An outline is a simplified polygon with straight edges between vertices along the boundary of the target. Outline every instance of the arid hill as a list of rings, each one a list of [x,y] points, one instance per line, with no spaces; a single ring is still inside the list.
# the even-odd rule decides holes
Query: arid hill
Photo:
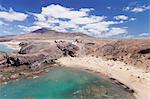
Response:
[[[52,40],[57,39],[63,39],[68,40],[72,39],[70,40],[77,38],[86,38],[90,39],[88,38],[94,38],[85,34],[79,33],[71,33],[59,32],[52,30],[50,30],[46,28],[42,28],[37,30],[36,30],[29,33],[25,33],[25,34],[18,35],[11,37],[3,37],[3,39],[7,39],[5,40],[10,39],[16,41],[31,40],[50,40],[54,39]]]

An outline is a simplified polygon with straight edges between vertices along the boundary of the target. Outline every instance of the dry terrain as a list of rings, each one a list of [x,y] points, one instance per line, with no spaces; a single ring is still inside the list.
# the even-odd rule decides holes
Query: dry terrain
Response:
[[[24,35],[10,36],[0,37],[0,42],[14,49],[12,52],[0,52],[0,83],[7,83],[8,81],[12,81],[20,79],[31,78],[37,77],[42,73],[47,72],[47,68],[51,66],[57,66],[61,65],[74,68],[78,68],[90,71],[91,72],[97,74],[105,75],[116,83],[122,86],[128,91],[133,93],[139,99],[150,99],[150,43],[150,39],[105,39],[95,38],[84,34],[78,33],[63,33],[54,31],[44,28],[37,30],[30,33],[22,34]]]

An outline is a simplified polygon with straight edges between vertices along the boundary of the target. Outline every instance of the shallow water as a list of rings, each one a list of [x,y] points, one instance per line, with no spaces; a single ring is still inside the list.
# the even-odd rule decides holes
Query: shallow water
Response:
[[[113,84],[108,80],[94,76],[94,75],[81,71],[68,68],[60,67],[56,67],[58,68],[51,68],[48,74],[43,75],[39,78],[34,79],[30,80],[22,80],[7,84],[8,85],[1,85],[0,90],[1,91],[0,96],[1,96],[0,99],[133,99],[132,95],[128,93],[118,86]]]
[[[5,52],[6,52],[14,50],[10,48],[3,44],[0,44],[0,51]]]

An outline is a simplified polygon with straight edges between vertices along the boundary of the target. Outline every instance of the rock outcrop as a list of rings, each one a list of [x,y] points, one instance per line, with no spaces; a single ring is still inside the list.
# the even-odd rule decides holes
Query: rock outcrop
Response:
[[[77,52],[79,49],[79,47],[73,44],[67,42],[55,43],[36,42],[23,42],[19,44],[21,48],[19,52],[17,53],[9,53],[6,58],[6,55],[1,53],[0,55],[1,65],[10,66],[14,66],[18,67],[19,66],[26,65],[30,67],[37,67],[42,66],[49,63],[49,64],[54,63],[56,62],[54,61],[61,57],[65,56],[69,56],[74,57],[76,56]]]
[[[63,44],[60,43],[56,45],[58,46],[57,47],[62,51],[64,56],[69,56],[73,57],[77,56],[77,52],[79,49],[79,47],[71,43],[61,43]]]

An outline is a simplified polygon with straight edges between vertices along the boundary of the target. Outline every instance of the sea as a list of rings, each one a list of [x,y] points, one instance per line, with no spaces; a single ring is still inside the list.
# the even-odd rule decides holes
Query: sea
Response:
[[[25,79],[17,81],[12,82],[7,84],[1,84],[0,89],[0,99],[135,99],[131,93],[129,93],[119,86],[113,83],[108,79],[103,77],[99,77],[87,72],[70,68],[62,67],[54,67],[50,68],[48,73],[44,74],[37,78],[33,79]]]
[[[0,51],[3,52],[8,52],[13,50],[14,49],[10,48],[6,45],[0,43]]]

